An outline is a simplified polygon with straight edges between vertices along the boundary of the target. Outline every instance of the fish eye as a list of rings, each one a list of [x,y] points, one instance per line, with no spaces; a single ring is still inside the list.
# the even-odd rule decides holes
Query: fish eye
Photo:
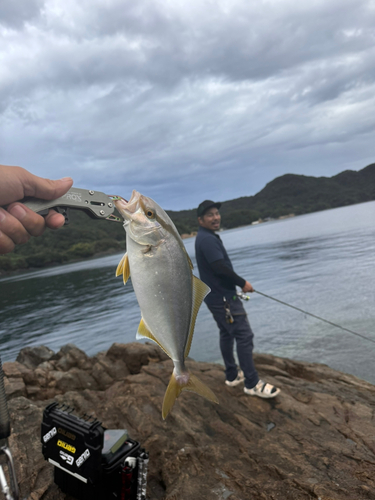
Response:
[[[152,218],[154,218],[155,214],[153,210],[151,209],[146,209],[145,213],[147,217],[151,219]]]

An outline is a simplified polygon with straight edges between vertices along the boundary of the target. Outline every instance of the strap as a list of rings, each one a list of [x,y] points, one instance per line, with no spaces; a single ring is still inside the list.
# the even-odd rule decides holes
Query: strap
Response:
[[[272,394],[274,391],[275,393],[274,389],[276,390],[275,386],[272,385],[268,383],[264,382],[261,389],[260,388],[260,392],[268,394]]]
[[[122,484],[121,487],[121,500],[130,500],[131,498],[131,486],[133,471],[132,467],[126,465],[122,468],[121,475]]]

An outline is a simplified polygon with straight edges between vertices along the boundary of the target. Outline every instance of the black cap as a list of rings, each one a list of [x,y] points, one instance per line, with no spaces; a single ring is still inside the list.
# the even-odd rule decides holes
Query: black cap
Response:
[[[205,200],[198,206],[197,211],[197,216],[199,217],[203,216],[206,211],[211,208],[214,207],[218,209],[221,207],[221,203],[219,202],[215,203],[214,201],[210,200]]]

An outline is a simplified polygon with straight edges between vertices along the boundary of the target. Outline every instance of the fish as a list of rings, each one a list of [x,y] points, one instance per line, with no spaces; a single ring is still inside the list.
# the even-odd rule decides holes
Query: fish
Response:
[[[162,408],[162,416],[165,420],[181,391],[192,391],[217,404],[218,399],[211,389],[188,371],[185,362],[191,347],[197,315],[203,300],[210,291],[209,287],[193,274],[193,265],[175,225],[165,211],[152,199],[133,190],[130,200],[119,199],[115,201],[116,208],[123,217],[126,234],[126,251],[116,270],[116,276],[122,276],[125,285],[130,277],[141,312],[141,318],[136,337],[149,339],[156,343],[173,361],[174,367],[164,398]]]

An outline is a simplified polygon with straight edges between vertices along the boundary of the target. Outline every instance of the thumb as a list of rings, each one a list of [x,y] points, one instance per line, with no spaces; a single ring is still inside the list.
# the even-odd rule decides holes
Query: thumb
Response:
[[[59,180],[51,180],[39,177],[29,173],[31,175],[26,179],[24,181],[24,196],[30,196],[46,200],[52,200],[58,198],[63,195],[69,190],[73,183],[73,180],[69,177],[63,178]]]

